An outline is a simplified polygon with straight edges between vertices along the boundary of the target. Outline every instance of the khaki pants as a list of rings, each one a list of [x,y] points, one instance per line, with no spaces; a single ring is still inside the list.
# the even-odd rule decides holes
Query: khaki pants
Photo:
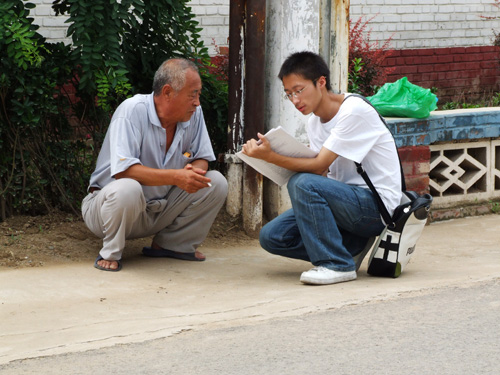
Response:
[[[105,260],[117,260],[121,259],[126,239],[142,238],[154,235],[153,241],[163,248],[179,252],[193,253],[206,237],[217,214],[224,203],[227,195],[227,182],[223,175],[216,171],[208,171],[206,176],[212,179],[212,187],[204,188],[193,194],[188,193],[177,187],[172,188],[164,199],[146,202],[141,186],[137,181],[125,178],[116,180],[99,190],[89,193],[82,202],[82,214],[87,227],[97,236],[103,239],[103,246],[99,253]]]

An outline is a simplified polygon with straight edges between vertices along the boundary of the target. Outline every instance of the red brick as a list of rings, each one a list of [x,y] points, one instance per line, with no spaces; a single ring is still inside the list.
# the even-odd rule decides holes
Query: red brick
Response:
[[[446,72],[433,72],[435,73],[431,73],[430,81],[431,80],[435,81],[440,80],[444,80],[446,75]]]
[[[417,73],[418,72],[418,68],[414,66],[401,66],[403,67],[399,67],[399,71],[401,75],[402,74]]]
[[[430,161],[430,150],[429,146],[406,146],[398,148],[398,153],[402,162],[411,160],[412,161]]]
[[[412,57],[406,57],[398,59],[401,61],[401,60],[405,61],[402,63],[405,65],[413,65],[419,62],[418,61],[414,56],[410,56]]]
[[[476,62],[468,62],[466,63],[465,64],[465,70],[477,70],[479,66],[480,65]]]
[[[499,70],[497,69],[483,69],[478,71],[478,75],[480,75],[484,77],[495,77],[499,75]]]
[[[420,73],[426,73],[435,71],[435,69],[436,65],[420,65],[416,67],[413,68],[418,69],[417,71]]]
[[[417,54],[416,50],[409,49],[407,50],[401,50],[401,56],[405,57],[410,56],[416,56]]]
[[[500,47],[498,46],[481,46],[480,48],[481,52],[500,52]]]
[[[462,78],[474,78],[480,75],[481,74],[481,70],[479,69],[474,69],[470,70],[461,72],[462,74]]]
[[[493,81],[491,77],[490,77],[482,76],[484,77],[479,77],[480,85],[487,85],[485,86],[495,85],[495,81]]]
[[[434,49],[418,49],[416,55],[421,56],[431,56],[436,54],[436,50]]]
[[[446,72],[445,75],[446,75],[445,79],[456,79],[462,77],[464,77],[463,76],[462,72],[456,71],[449,71],[451,72]]]
[[[458,65],[456,64],[439,64],[434,66],[434,71],[437,72],[446,72],[456,70],[460,70],[458,69],[454,69],[453,70],[452,65]]]
[[[395,60],[395,65],[404,65],[405,63],[405,58],[401,57],[399,57],[395,58],[396,62]]]
[[[466,53],[478,53],[482,52],[482,48],[480,47],[467,47]]]
[[[462,54],[466,53],[466,48],[464,47],[455,47],[453,48],[449,48],[448,50],[450,54]]]
[[[452,87],[453,87],[452,82],[451,80],[447,80],[436,83],[436,85],[441,89],[448,89]]]
[[[429,177],[423,176],[405,176],[405,179],[407,190],[415,191],[420,194],[422,194],[429,191]]]
[[[452,63],[448,65],[450,71],[451,70],[457,70],[461,71],[466,70],[466,63]]]
[[[471,54],[466,54],[464,55],[465,57],[464,61],[467,62],[479,61],[483,61],[484,59],[484,54],[469,53]]]
[[[397,57],[401,56],[401,50],[388,50],[388,53],[390,53],[390,56],[393,57]]]
[[[462,62],[466,60],[466,55],[453,55],[453,61],[456,62]]]
[[[449,63],[454,61],[453,55],[441,55],[436,57],[436,63]]]
[[[397,59],[395,58],[386,58],[384,62],[384,66],[393,66],[398,65],[397,63]]]
[[[428,72],[426,73],[420,74],[419,76],[419,80],[426,81],[431,81],[434,79],[432,78],[431,78],[433,73],[432,72]]]
[[[463,79],[459,80],[455,80],[451,81],[451,86],[454,87],[467,87],[467,80]]]
[[[491,68],[494,69],[498,69],[499,65],[499,62],[497,61],[482,61],[480,64],[480,68],[485,69]]]
[[[394,70],[393,73],[389,76],[394,76],[398,77],[402,75],[404,75],[404,73],[402,73],[402,71],[403,67],[401,66],[397,66],[393,68],[395,69]]]
[[[420,74],[412,74],[412,80],[416,82],[416,81],[420,81],[425,80],[421,77],[424,75]]]
[[[443,55],[450,54],[450,48],[436,48],[438,49],[434,49],[436,55]]]
[[[434,64],[438,63],[438,60],[439,56],[434,55],[432,56],[425,56],[419,57],[415,59],[415,64]]]

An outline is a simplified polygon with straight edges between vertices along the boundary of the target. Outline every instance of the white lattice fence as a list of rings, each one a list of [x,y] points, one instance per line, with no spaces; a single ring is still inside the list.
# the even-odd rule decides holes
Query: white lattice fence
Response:
[[[431,154],[430,171],[429,175],[430,179],[429,185],[431,194],[434,198],[434,206],[446,207],[461,202],[472,203],[489,199],[500,196],[500,140],[479,142],[435,145],[430,146]]]
[[[492,182],[492,188],[495,196],[500,196],[500,140],[492,141],[491,148],[491,152],[492,174],[491,178]]]

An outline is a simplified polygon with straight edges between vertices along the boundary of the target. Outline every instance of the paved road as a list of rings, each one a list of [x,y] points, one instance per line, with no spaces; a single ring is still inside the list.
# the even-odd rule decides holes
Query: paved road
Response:
[[[0,366],[1,375],[20,374],[173,374],[204,374],[253,374],[340,374],[435,375],[500,375],[500,278],[487,281],[473,282],[464,287],[447,287],[404,293],[390,299],[343,306],[320,312],[216,329],[210,328],[185,331],[171,337],[140,343],[118,345],[97,350],[15,361]]]

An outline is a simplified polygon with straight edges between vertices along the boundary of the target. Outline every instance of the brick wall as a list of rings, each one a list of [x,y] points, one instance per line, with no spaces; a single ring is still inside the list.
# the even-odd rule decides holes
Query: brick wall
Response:
[[[499,47],[493,47],[495,37],[494,30],[500,31],[500,19],[488,19],[484,16],[500,17],[500,9],[494,6],[494,0],[420,0],[411,4],[404,0],[351,0],[350,16],[353,21],[362,17],[366,20],[372,18],[369,23],[370,39],[375,42],[384,42],[391,37],[392,56],[386,61],[385,66],[395,68],[386,81],[393,82],[405,76],[413,83],[426,88],[438,88],[437,94],[441,104],[450,101],[475,101],[491,93],[500,91],[500,62]]]
[[[485,19],[484,16],[500,16],[500,10],[494,6],[494,0],[420,0],[409,5],[406,0],[350,0],[350,18],[355,21],[362,16],[366,19],[374,18],[370,21],[370,40],[382,42],[392,37],[391,47],[394,53],[385,65],[396,68],[387,81],[392,82],[404,76],[408,77],[411,82],[427,88],[437,87],[441,103],[452,100],[460,100],[460,95],[464,94],[473,100],[490,91],[500,91],[500,75],[497,62],[499,57],[498,48],[492,46],[494,38],[494,30],[500,30],[500,19]],[[215,45],[222,47],[223,52],[227,52],[229,29],[229,0],[192,0],[188,2],[202,27],[201,36],[211,55],[216,54]],[[65,38],[66,29],[65,17],[56,17],[51,8],[52,0],[32,0],[37,6],[32,11],[36,23],[41,26],[40,33],[55,42],[69,40]]]
[[[200,34],[204,44],[209,48],[209,52],[212,56],[217,53],[215,46],[222,47],[223,51],[227,52],[229,32],[229,0],[191,0],[189,4],[198,21],[203,29]]]
[[[374,18],[370,21],[371,37],[373,41],[385,41],[392,36],[392,49],[440,48],[493,45],[494,37],[493,30],[500,30],[500,19],[486,19],[482,16],[500,16],[500,10],[494,6],[494,0],[420,0],[411,2],[406,0],[350,0],[350,19],[356,21],[362,16],[366,19]]]
[[[34,19],[34,23],[40,26],[38,32],[51,42],[55,43],[60,42],[69,43],[72,41],[66,35],[68,25],[64,23],[68,17],[64,16],[56,16],[54,11],[52,9],[53,0],[31,0],[30,2],[36,5],[36,7],[30,10],[30,14]]]
[[[212,56],[217,52],[215,46],[228,48],[229,25],[229,0],[191,0],[188,5],[192,8],[198,22],[203,29],[200,33],[202,40]],[[67,24],[64,23],[68,17],[62,16],[56,16],[51,7],[54,0],[30,0],[37,6],[29,12],[33,17],[36,24],[40,26],[39,33],[52,42],[60,42],[71,43],[70,39],[66,37]]]
[[[390,56],[385,62],[385,66],[394,68],[393,72],[388,75],[388,82],[393,82],[404,76],[408,77],[410,82],[426,88],[438,88],[436,93],[441,103],[452,101],[465,101],[469,102],[480,99],[484,96],[489,97],[491,93],[500,91],[500,47],[492,46],[480,46],[478,47],[464,47],[425,49],[392,50]]]
[[[415,191],[420,194],[429,192],[429,182],[430,160],[430,156],[431,154],[429,146],[417,146],[413,147],[400,147],[398,150],[405,177],[405,181],[407,190]]]

